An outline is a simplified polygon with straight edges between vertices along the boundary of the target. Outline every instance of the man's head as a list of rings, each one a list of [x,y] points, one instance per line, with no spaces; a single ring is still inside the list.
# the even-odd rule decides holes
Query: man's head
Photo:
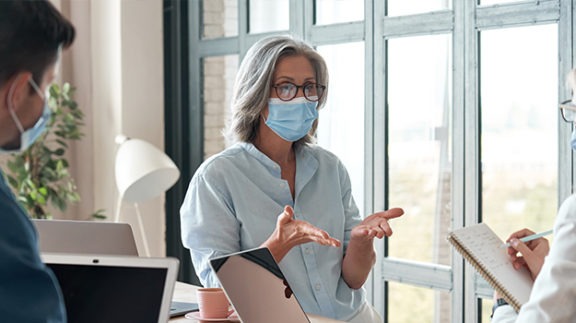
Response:
[[[46,101],[46,90],[55,77],[61,49],[69,47],[74,40],[75,32],[74,28],[47,0],[0,0],[0,149],[10,150],[19,148],[23,139],[31,133],[25,131],[34,127],[44,113],[44,105]]]

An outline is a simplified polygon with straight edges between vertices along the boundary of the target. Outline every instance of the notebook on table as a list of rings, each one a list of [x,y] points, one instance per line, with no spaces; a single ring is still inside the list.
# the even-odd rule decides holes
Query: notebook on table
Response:
[[[177,276],[179,261],[174,258],[142,258],[130,256],[108,256],[53,253],[43,253],[42,258],[44,262],[54,273],[60,285],[64,299],[69,323],[94,323],[98,322],[117,323],[133,322],[146,323],[165,323],[169,318],[169,314],[175,281]]]
[[[236,313],[243,322],[258,323],[306,323],[310,322],[297,299],[292,293],[289,285],[277,264],[267,248],[258,248],[240,252],[217,258],[211,259],[210,263]]]
[[[489,226],[484,223],[480,223],[453,231],[448,235],[447,239],[455,248],[479,273],[517,312],[528,300],[532,289],[533,281],[530,274],[527,269],[523,267],[519,270],[514,269],[507,253],[506,248],[502,248],[503,242]]]

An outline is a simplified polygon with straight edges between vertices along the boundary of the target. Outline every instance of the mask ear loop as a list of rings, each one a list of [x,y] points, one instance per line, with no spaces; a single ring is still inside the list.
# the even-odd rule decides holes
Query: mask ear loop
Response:
[[[8,107],[9,113],[10,113],[13,120],[21,134],[24,133],[24,129],[15,112],[13,106],[12,99],[14,94],[15,88],[15,83],[16,85],[15,81],[10,88],[8,94],[6,103]]]

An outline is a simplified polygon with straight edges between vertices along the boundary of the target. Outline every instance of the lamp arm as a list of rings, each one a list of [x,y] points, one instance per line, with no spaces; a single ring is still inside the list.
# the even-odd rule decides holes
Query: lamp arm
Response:
[[[116,212],[114,222],[119,222],[121,210],[123,199],[123,195],[121,194],[118,198],[116,209]]]
[[[149,249],[148,242],[145,232],[139,207],[137,203],[133,203],[136,210],[138,223],[144,248],[145,250],[145,254],[147,257],[151,257]]]

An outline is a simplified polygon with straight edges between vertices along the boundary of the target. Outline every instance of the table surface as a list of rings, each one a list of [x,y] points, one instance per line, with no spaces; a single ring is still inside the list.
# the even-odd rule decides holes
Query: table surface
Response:
[[[176,282],[174,290],[173,301],[189,302],[197,302],[196,293],[197,286],[180,282]],[[311,314],[308,314],[311,323],[342,323],[342,321],[326,318]],[[183,316],[170,319],[169,322],[185,322],[189,323],[198,322],[198,321],[192,319],[188,319]],[[226,320],[221,322],[227,322]]]

